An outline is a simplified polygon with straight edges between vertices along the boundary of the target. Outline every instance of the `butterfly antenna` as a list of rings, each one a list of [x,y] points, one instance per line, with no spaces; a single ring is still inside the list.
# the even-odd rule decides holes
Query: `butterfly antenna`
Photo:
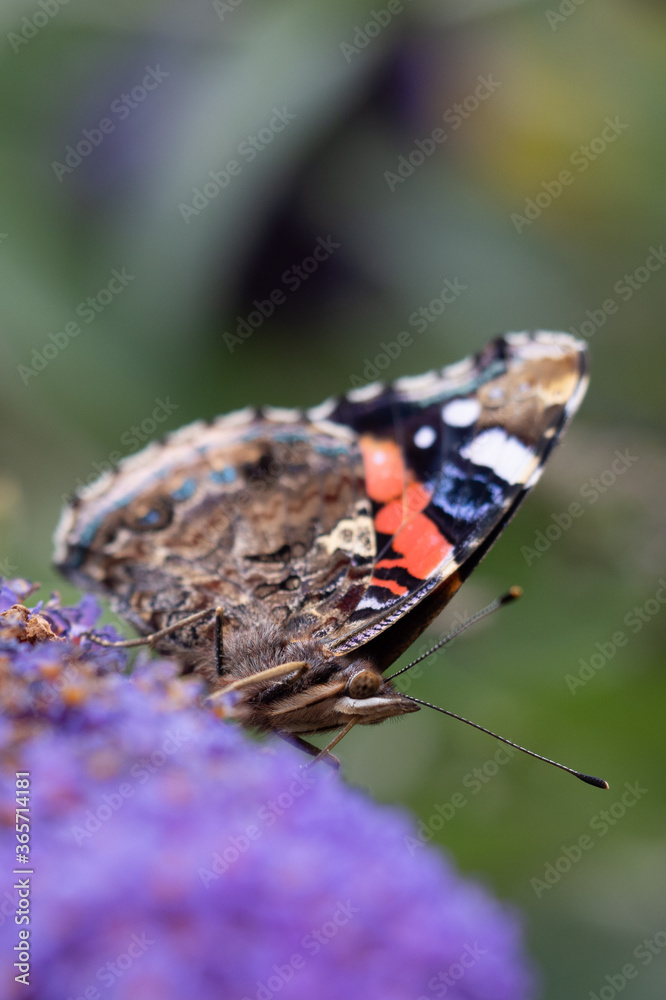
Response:
[[[608,783],[603,779],[580,772],[523,747],[499,735],[484,727],[450,711],[417,698],[404,694],[401,696],[416,703],[433,709],[446,715],[463,722],[528,755],[552,765],[569,773],[586,783],[602,789],[609,789]]]
[[[485,617],[486,617],[505,605],[510,603],[522,596],[522,588],[514,585],[507,593],[495,600],[489,605],[475,614],[446,636],[426,652],[393,674],[386,678],[388,682],[427,658],[441,648],[449,643],[469,627]]]

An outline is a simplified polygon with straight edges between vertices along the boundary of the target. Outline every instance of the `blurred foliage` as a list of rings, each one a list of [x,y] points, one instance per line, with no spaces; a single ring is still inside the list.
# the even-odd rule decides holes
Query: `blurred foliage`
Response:
[[[624,619],[654,597],[664,566],[664,274],[640,269],[665,237],[666,132],[663,126],[666,26],[663,5],[649,2],[441,2],[377,3],[290,0],[223,2],[45,1],[6,0],[0,11],[0,281],[1,363],[0,570],[31,576],[74,596],[49,568],[50,537],[63,497],[110,460],[152,435],[151,415],[160,399],[174,407],[157,433],[249,403],[310,405],[367,377],[383,342],[408,329],[414,337],[385,374],[390,377],[425,371],[476,350],[498,331],[538,327],[579,331],[591,341],[592,383],[585,405],[537,491],[428,638],[516,582],[527,590],[523,602],[463,636],[414,681],[414,691],[553,757],[608,777],[612,790],[605,795],[525,758],[513,758],[474,795],[465,777],[494,758],[493,741],[426,711],[395,724],[353,732],[340,749],[347,775],[384,799],[407,803],[425,822],[462,790],[467,803],[432,834],[527,912],[548,1000],[597,992],[628,961],[640,970],[625,992],[635,1000],[663,997],[664,956],[643,967],[631,952],[666,926],[663,767],[663,642],[666,613],[661,606],[634,634]],[[637,780],[648,791],[559,881],[538,898],[531,883]],[[409,325],[409,317],[456,277],[467,289],[423,330]],[[589,681],[572,693],[565,681],[620,629],[629,636]],[[319,237],[340,245],[297,289],[283,277],[310,254]],[[577,499],[585,513],[535,558],[525,551]],[[279,287],[286,300],[242,343],[233,343],[237,326]],[[616,449],[636,457],[615,483],[582,502],[580,490],[611,467]],[[87,324],[76,307],[108,286],[113,270],[132,276]],[[401,162],[439,127],[447,136],[404,180],[389,181]],[[204,187],[234,159],[239,166],[226,187]],[[473,100],[482,79],[489,94]],[[62,336],[73,321],[81,333]]]

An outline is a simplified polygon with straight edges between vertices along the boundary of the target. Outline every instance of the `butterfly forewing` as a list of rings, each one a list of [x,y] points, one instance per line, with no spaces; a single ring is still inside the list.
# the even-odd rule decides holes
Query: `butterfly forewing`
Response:
[[[459,571],[465,576],[465,564],[491,538],[537,480],[548,454],[581,400],[587,383],[585,346],[565,334],[516,334],[496,340],[475,358],[416,379],[403,379],[358,402],[346,398],[328,419],[348,422],[358,432],[366,470],[366,489],[372,501],[378,555],[370,585],[342,630],[332,641],[338,651],[348,650],[369,640],[413,610],[436,588],[445,602],[448,591],[440,585]]]

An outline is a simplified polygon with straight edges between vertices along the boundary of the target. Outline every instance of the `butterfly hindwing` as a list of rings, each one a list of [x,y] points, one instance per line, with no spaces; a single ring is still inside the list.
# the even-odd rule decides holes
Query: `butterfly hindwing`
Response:
[[[336,626],[346,618],[350,589],[360,596],[369,580],[376,551],[370,504],[365,492],[363,464],[354,432],[338,424],[319,429],[306,422],[301,411],[268,408],[240,411],[210,422],[192,424],[120,463],[117,471],[106,474],[65,509],[57,534],[56,565],[76,583],[109,594],[116,610],[146,634],[206,608],[221,606],[229,628],[239,621],[248,627],[267,621],[304,632]],[[212,636],[212,618],[191,628],[186,643],[203,646]],[[183,647],[183,636],[175,632],[158,647],[166,651]]]

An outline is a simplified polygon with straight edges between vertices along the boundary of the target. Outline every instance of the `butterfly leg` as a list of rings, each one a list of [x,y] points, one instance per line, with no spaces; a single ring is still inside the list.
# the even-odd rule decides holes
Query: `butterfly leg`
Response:
[[[81,635],[104,647],[115,648],[128,648],[146,645],[152,645],[160,639],[187,626],[215,613],[216,609],[208,608],[194,614],[181,619],[169,626],[147,636],[130,640],[113,641],[100,638],[91,632],[85,632]]]
[[[224,614],[222,608],[218,606],[215,611],[214,648],[216,671],[218,677],[222,676],[224,671],[223,658],[223,620]]]
[[[321,760],[326,761],[329,757],[333,757],[334,760],[338,760],[329,751],[340,742],[344,736],[348,734],[351,729],[356,723],[356,719],[351,719],[329,744],[318,752],[314,760],[307,766],[312,767]]]
[[[239,689],[289,674],[294,674],[294,679],[309,670],[309,665],[303,661],[294,661],[277,665],[239,679],[223,686],[209,696],[209,701],[217,700],[229,693]]]
[[[311,756],[317,758],[321,758],[323,762],[330,766],[333,770],[338,771],[340,767],[340,760],[332,754],[326,753],[322,757],[322,750],[300,737],[289,733],[279,731],[275,731],[275,735]]]

